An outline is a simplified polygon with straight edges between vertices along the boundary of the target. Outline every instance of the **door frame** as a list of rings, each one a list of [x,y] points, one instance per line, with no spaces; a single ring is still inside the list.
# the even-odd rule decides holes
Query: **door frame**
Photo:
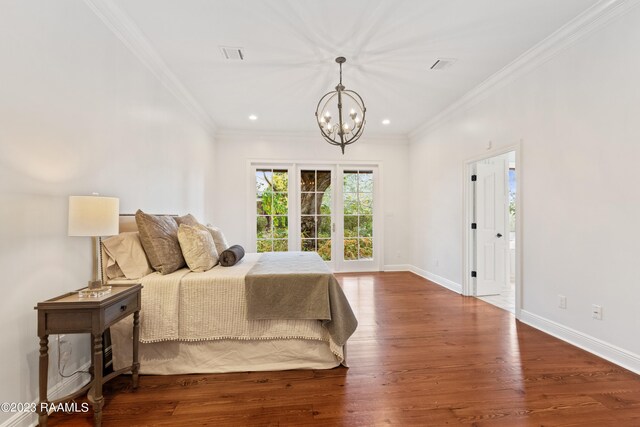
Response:
[[[522,163],[522,140],[514,144],[496,149],[489,150],[482,154],[466,160],[463,166],[463,220],[462,227],[463,245],[462,294],[466,296],[474,296],[474,281],[471,276],[471,271],[474,264],[474,236],[470,225],[473,221],[474,195],[472,183],[470,178],[473,172],[473,166],[476,162],[484,160],[514,151],[516,160],[516,228],[515,232],[516,238],[515,273],[515,317],[519,319],[521,315],[522,305],[522,264],[523,256],[522,225],[523,216],[522,207],[523,170]]]

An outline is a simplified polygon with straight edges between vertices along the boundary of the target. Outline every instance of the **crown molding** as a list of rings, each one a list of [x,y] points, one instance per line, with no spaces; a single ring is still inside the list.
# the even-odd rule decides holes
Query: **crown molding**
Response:
[[[518,57],[513,61],[468,92],[452,104],[412,131],[408,135],[411,142],[414,142],[455,115],[475,105],[493,92],[548,61],[563,50],[569,47],[579,40],[600,28],[615,18],[626,13],[639,4],[640,0],[601,0]]]
[[[82,0],[125,45],[187,109],[210,134],[216,133],[216,126],[213,120],[200,104],[173,73],[152,46],[134,22],[116,5],[110,0]]]
[[[272,131],[220,129],[215,135],[216,141],[229,140],[238,141],[257,140],[271,142],[287,142],[291,141],[306,142],[324,142],[319,132],[288,132]],[[409,140],[407,136],[403,134],[364,134],[360,140],[356,143],[371,144],[408,144]]]

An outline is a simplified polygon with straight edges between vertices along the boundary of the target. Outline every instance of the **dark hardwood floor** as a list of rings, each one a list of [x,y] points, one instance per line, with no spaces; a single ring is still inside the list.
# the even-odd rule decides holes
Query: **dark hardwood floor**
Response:
[[[349,367],[322,371],[292,371],[170,376],[142,376],[139,390],[131,390],[129,377],[120,377],[105,386],[104,426],[164,425],[339,426],[415,425],[424,426],[464,425],[487,426],[640,426],[640,377],[628,371],[516,321],[511,314],[474,298],[460,296],[410,273],[387,273],[338,275],[359,320],[359,327],[348,346]],[[92,425],[92,413],[68,415],[56,414],[51,416],[49,425]]]

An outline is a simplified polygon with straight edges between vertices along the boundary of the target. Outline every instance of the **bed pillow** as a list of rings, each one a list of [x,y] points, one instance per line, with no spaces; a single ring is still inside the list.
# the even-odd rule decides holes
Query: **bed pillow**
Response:
[[[209,270],[218,263],[218,255],[214,241],[212,236],[208,230],[197,227],[193,227],[185,224],[181,224],[178,229],[178,238],[183,255],[190,270],[196,272],[203,272]]]
[[[104,274],[108,280],[117,279],[127,279],[119,266],[113,258],[107,254],[106,250],[103,245],[103,268]]]
[[[178,226],[174,218],[169,216],[160,216],[150,215],[138,210],[135,215],[136,223],[138,227],[140,239],[143,247],[152,267],[164,275],[169,274],[185,266],[185,262],[177,236]]]
[[[239,245],[233,245],[224,251],[219,255],[219,259],[220,265],[224,267],[228,267],[232,266],[236,264],[244,257],[245,253],[244,248]]]
[[[138,232],[124,232],[104,240],[103,244],[106,254],[115,261],[114,265],[107,265],[107,275],[110,279],[117,278],[112,276],[118,274],[120,269],[122,275],[128,279],[138,279],[147,275],[153,272],[141,243]]]
[[[201,225],[193,215],[189,214],[183,216],[175,217],[175,220],[179,227],[182,224],[188,225],[194,227]]]
[[[228,249],[229,245],[222,231],[218,228],[209,224],[206,227],[212,236],[218,253],[219,254]]]

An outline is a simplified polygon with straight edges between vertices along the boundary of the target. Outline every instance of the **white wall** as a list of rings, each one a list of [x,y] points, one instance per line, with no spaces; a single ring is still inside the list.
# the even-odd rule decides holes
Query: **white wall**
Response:
[[[95,193],[120,197],[121,212],[134,212],[138,207],[152,212],[193,213],[205,221],[211,208],[209,198],[214,149],[212,140],[182,106],[81,1],[48,2],[20,0],[0,2],[0,182],[0,270],[3,276],[0,309],[0,402],[28,402],[37,399],[38,349],[35,303],[83,286],[91,275],[90,238],[67,237],[67,196]],[[72,357],[76,366],[88,361],[88,341],[75,340]],[[0,425],[13,414],[0,413]],[[56,357],[52,357],[50,371],[56,371]],[[55,383],[61,378],[52,372],[50,382]]]
[[[408,145],[406,140],[391,139],[380,140],[363,136],[361,140],[347,147],[343,156],[339,148],[326,143],[319,134],[315,137],[310,136],[282,135],[278,136],[220,135],[217,140],[215,171],[216,175],[216,204],[214,210],[214,222],[223,229],[230,243],[237,243],[248,247],[247,215],[252,215],[247,206],[247,189],[251,178],[247,165],[249,160],[300,161],[335,162],[340,161],[364,161],[379,162],[382,167],[382,178],[384,225],[384,265],[406,264],[409,259],[407,250],[409,214],[408,209]]]
[[[640,8],[635,8],[598,30],[589,34],[542,65],[507,85],[492,92],[480,102],[412,141],[410,152],[413,265],[458,283],[462,281],[463,166],[465,161],[486,152],[487,142],[492,140],[495,148],[522,142],[522,164],[517,167],[522,172],[523,280],[523,318],[588,346],[614,351],[636,370],[640,369],[640,309],[640,275],[637,265],[640,255],[638,220],[640,216],[640,195],[637,172],[640,155],[640,86],[637,81],[640,74]],[[604,320],[591,320],[591,304],[604,306]],[[567,295],[567,310],[558,309],[558,294]]]

